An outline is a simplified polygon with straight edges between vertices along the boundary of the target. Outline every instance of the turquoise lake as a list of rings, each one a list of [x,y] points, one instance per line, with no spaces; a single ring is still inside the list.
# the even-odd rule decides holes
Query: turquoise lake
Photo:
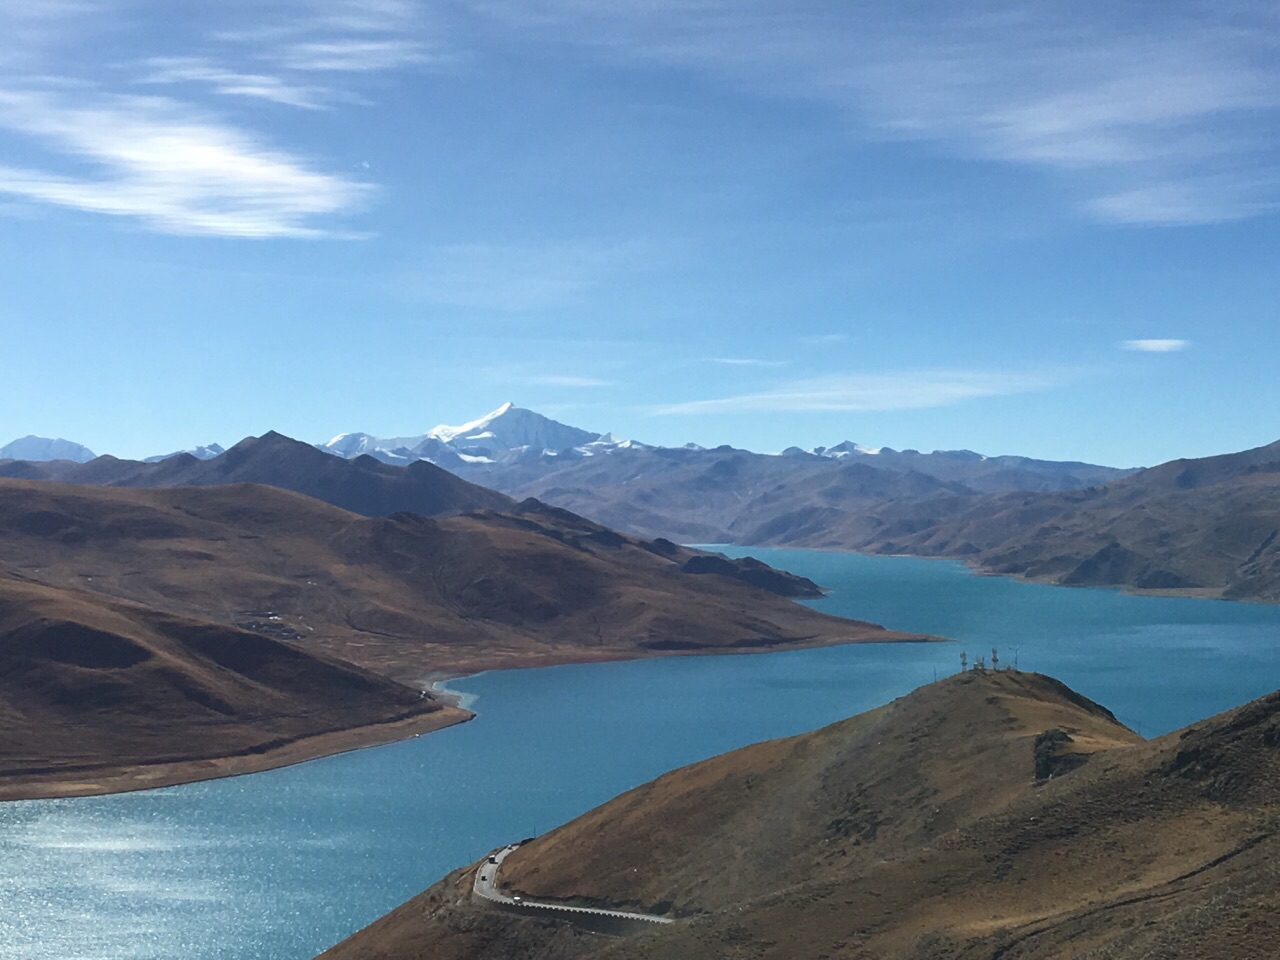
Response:
[[[959,667],[959,652],[988,657],[995,646],[1002,663],[1053,674],[1109,708],[1143,735],[1156,736],[1280,687],[1280,607],[1120,595],[1111,591],[1056,588],[975,575],[952,562],[785,550],[731,549],[810,577],[831,591],[818,608],[954,640],[943,644],[872,644],[759,655],[680,658],[490,673],[455,681],[452,687],[474,698],[477,719],[430,736],[244,777],[112,797],[0,804],[0,960],[109,960],[305,960],[495,845],[543,831],[665,770],[758,740],[801,732],[874,706]]]

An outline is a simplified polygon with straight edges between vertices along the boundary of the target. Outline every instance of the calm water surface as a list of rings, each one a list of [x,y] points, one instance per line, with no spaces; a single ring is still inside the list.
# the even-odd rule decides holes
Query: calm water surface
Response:
[[[453,684],[475,698],[476,721],[414,740],[239,778],[111,797],[0,804],[0,960],[142,960],[304,960],[491,847],[544,830],[664,770],[754,741],[814,728],[890,699],[957,667],[959,650],[986,657],[995,645],[1003,662],[1053,674],[1106,705],[1145,735],[1159,734],[1280,687],[1280,607],[1125,596],[1107,591],[1054,588],[974,575],[950,562],[783,550],[736,550],[811,577],[831,590],[818,608],[955,639],[950,644],[864,645],[764,655],[682,658],[483,674]]]

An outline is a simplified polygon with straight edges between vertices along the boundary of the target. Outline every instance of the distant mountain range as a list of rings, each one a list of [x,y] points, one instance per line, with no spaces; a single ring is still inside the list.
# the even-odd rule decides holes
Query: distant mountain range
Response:
[[[661,447],[571,427],[508,403],[484,417],[458,427],[439,426],[420,437],[381,439],[365,434],[340,434],[321,448],[340,456],[368,455],[389,463],[433,462],[473,482],[505,492],[518,499],[534,497],[637,535],[666,537],[686,542],[759,542],[754,538],[770,539],[779,511],[808,506],[839,511],[892,501],[1015,490],[1044,491],[1074,489],[1105,483],[1133,471],[1075,462],[1053,462],[1013,456],[985,456],[968,450],[927,452],[864,447],[851,441],[805,451],[793,446],[777,456],[726,447]]]
[[[410,511],[425,516],[449,515],[480,509],[504,509],[515,505],[506,495],[468,482],[426,461],[417,461],[407,467],[395,467],[364,455],[349,461],[324,454],[311,445],[273,433],[245,440],[206,461],[184,452],[156,462],[129,461],[103,455],[85,464],[68,461],[0,461],[0,476],[102,486],[164,488],[249,483],[266,484],[310,496],[358,514],[374,516]]]
[[[582,461],[620,453],[628,456],[636,451],[678,452],[691,457],[728,451],[749,455],[750,451],[721,447],[710,450],[694,444],[667,448],[569,426],[508,402],[485,416],[460,426],[438,426],[420,436],[383,439],[364,433],[341,434],[319,447],[342,457],[369,455],[392,464],[426,460],[476,478],[489,477],[498,481],[490,484],[506,491],[531,477],[556,473]],[[861,462],[898,473],[919,472],[945,480],[969,481],[973,488],[984,492],[999,489],[1064,489],[1107,481],[1130,471],[1076,462],[1045,461],[1015,456],[989,457],[969,450],[941,451],[926,454],[913,450],[898,451],[887,447],[869,448],[847,440],[829,447],[787,448],[781,455],[751,454],[768,460]]]
[[[342,433],[315,447],[344,460],[367,456],[398,467],[424,460],[453,471],[497,478],[502,489],[512,486],[511,477],[521,482],[594,457],[633,451],[676,451],[689,455],[724,452],[751,453],[724,446],[709,450],[694,443],[668,448],[571,426],[508,402],[484,416],[458,426],[439,425],[420,435],[385,438],[362,432]],[[987,456],[967,450],[923,452],[882,447],[869,448],[848,440],[833,445],[810,448],[788,447],[780,454],[752,454],[772,460],[860,462],[901,473],[920,472],[946,480],[966,481],[983,492],[999,489],[1066,489],[1105,481],[1132,471],[1075,462],[1046,461],[1016,456]],[[83,446],[63,440],[28,437],[0,449],[0,459],[35,461],[68,460],[85,463],[95,455]],[[180,451],[147,457],[143,462],[154,463],[185,455],[202,460],[213,459],[226,451],[219,443],[213,443]]]
[[[137,463],[104,456],[87,463],[49,461],[34,457],[0,465],[0,475],[118,486],[182,486],[248,481],[282,486],[370,516],[409,509],[429,516],[442,511],[435,499],[448,487],[454,511],[499,506],[490,489],[521,500],[533,497],[633,534],[692,542],[772,542],[790,530],[778,530],[778,515],[812,507],[818,519],[887,502],[1016,490],[1041,491],[1076,489],[1104,483],[1132,472],[1103,466],[957,451],[870,449],[849,441],[811,450],[791,448],[776,456],[727,447],[660,447],[569,426],[507,402],[485,416],[458,426],[439,425],[419,436],[382,438],[365,433],[341,433],[308,455],[303,444],[273,433],[244,440],[227,451],[215,444]],[[450,484],[434,472],[440,467],[461,480]],[[427,502],[414,498],[413,489],[432,489]]]
[[[865,510],[834,515],[791,511],[778,517],[771,530],[757,530],[751,542],[962,558],[989,571],[1071,585],[1122,586],[1146,590],[1170,590],[1231,599],[1280,600],[1280,441],[1259,448],[1215,457],[1172,461],[1096,488],[1035,494],[1001,493],[984,496],[941,496],[925,502],[884,502]]]
[[[731,448],[658,447],[569,426],[509,404],[461,426],[438,426],[420,436],[382,439],[364,433],[340,435],[317,449],[275,434],[248,439],[206,461],[184,452],[149,464],[100,457],[89,462],[0,460],[0,475],[122,486],[178,486],[253,481],[295,490],[370,516],[408,510],[427,515],[506,506],[533,497],[630,534],[685,542],[791,546],[958,557],[989,570],[1067,584],[1110,585],[1247,599],[1280,600],[1280,443],[1224,456],[1177,462],[1137,471],[1088,464],[954,451],[921,452],[867,447],[851,442],[772,455]],[[65,441],[24,442],[27,450],[64,451]]]

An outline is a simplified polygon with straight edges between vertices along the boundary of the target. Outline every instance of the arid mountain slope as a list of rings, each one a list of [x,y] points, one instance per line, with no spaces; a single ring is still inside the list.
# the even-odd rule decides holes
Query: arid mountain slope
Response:
[[[814,589],[808,582],[751,564],[715,562],[669,542],[631,539],[559,510],[531,502],[504,513],[485,511],[437,520],[406,513],[368,519],[297,494],[250,484],[203,488],[123,489],[5,480],[0,481],[0,574],[20,575],[59,588],[71,586],[179,615],[226,624],[300,643],[403,679],[476,668],[721,650],[758,650],[859,640],[906,639],[871,625],[825,616],[778,595]]]
[[[596,936],[539,916],[513,916],[470,901],[470,871],[458,872],[324,955],[327,960],[400,960],[429,956],[438,960],[518,955],[533,960],[584,958],[856,958],[860,960],[1045,960],[1171,957],[1235,960],[1271,956],[1280,928],[1280,841],[1280,693],[1150,742],[1142,741],[1103,709],[1048,678],[1027,674],[970,672],[929,685],[885,707],[800,737],[761,744],[671,772],[522,847],[508,858],[499,880],[529,898],[664,912],[677,922],[621,940]]]
[[[170,614],[76,588],[56,588],[15,579],[0,579],[0,799],[81,793],[155,785],[253,769],[453,723],[465,718],[466,713],[421,696],[420,692],[343,663],[229,626]]]
[[[1123,476],[1126,471],[1084,464],[1051,463],[1016,457],[985,458],[964,451],[921,454],[909,451],[835,459],[807,454],[772,456],[724,447],[710,450],[653,448],[622,449],[606,455],[552,462],[540,460],[495,465],[469,464],[454,468],[463,476],[519,497],[536,497],[619,529],[649,536],[663,536],[687,542],[745,542],[744,534],[798,508],[833,516],[894,500],[927,500],[940,495],[971,495],[1009,489],[1045,491],[1086,486]]]
[[[809,455],[768,457],[737,450],[633,450],[570,462],[552,471],[545,464],[492,466],[473,475],[517,495],[534,496],[619,527],[687,541],[807,547],[964,558],[988,570],[1066,584],[1117,586],[1253,600],[1280,601],[1280,443],[1217,457],[1175,461],[1131,474],[1082,464],[1048,464],[1016,458],[984,458],[958,453],[868,455],[837,461]]]
[[[348,460],[326,454],[309,445],[271,431],[259,438],[248,437],[219,456],[204,460],[182,453],[155,463],[121,460],[105,455],[86,463],[0,461],[0,476],[106,486],[164,488],[186,486],[208,486],[250,482],[269,485],[303,494],[369,517],[409,511],[425,516],[450,515],[478,509],[505,509],[514,505],[509,497],[470,483],[424,460],[405,467],[391,466],[366,456]]]
[[[862,513],[828,517],[821,527],[806,526],[807,516],[793,513],[777,524],[743,533],[744,542],[965,558],[989,570],[1071,585],[1115,585],[1147,590],[1173,590],[1248,600],[1280,601],[1280,447],[1279,443],[1229,456],[1170,462],[1098,488],[1042,494],[1002,494],[985,497],[940,497],[927,502],[883,504]]]
[[[854,641],[922,639],[820,614],[787,598],[818,593],[813,583],[755,562],[700,554],[664,541],[638,541],[537,502],[436,520],[408,513],[370,519],[292,492],[253,484],[155,489],[89,487],[42,481],[0,480],[0,797],[75,792],[172,782],[269,765],[263,751],[293,750],[291,756],[314,755],[395,736],[385,730],[303,748],[299,739],[415,717],[416,731],[463,718],[433,702],[419,698],[424,678],[479,668],[715,651],[747,651]]]

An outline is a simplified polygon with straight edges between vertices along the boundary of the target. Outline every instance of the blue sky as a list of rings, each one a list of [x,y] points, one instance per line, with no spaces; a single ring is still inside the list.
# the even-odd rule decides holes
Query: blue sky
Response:
[[[313,442],[350,429],[396,437],[474,418],[508,399],[580,426],[657,443],[730,443],[759,450],[836,443],[978,450],[1131,465],[1250,447],[1280,438],[1280,269],[1280,11],[1271,3],[871,3],[744,0],[257,0],[0,0],[0,434],[63,436],[120,456],[141,456],[275,429]]]

